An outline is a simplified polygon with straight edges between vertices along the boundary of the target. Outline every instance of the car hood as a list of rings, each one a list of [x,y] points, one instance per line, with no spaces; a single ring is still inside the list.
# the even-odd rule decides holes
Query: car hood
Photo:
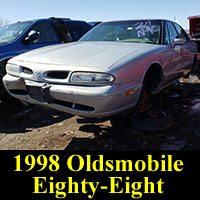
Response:
[[[146,44],[130,43],[108,42],[75,42],[75,43],[56,45],[51,46],[42,48],[35,50],[29,52],[18,56],[11,60],[12,63],[14,60],[26,62],[46,64],[55,64],[59,65],[87,67],[98,68],[103,68],[107,69],[122,59],[131,54],[151,47],[153,45]]]

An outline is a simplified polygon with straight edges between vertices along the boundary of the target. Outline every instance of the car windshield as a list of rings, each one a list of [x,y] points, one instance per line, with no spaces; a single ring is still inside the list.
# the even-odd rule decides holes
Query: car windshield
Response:
[[[32,21],[28,21],[26,22],[20,22],[13,24],[8,25],[1,28],[0,29],[0,44],[5,43],[11,42],[15,40],[32,24]]]
[[[141,43],[160,44],[161,25],[161,21],[157,20],[135,20],[133,21],[126,21],[106,22],[101,24],[97,26],[90,31],[79,40],[80,41],[105,41],[122,42]]]

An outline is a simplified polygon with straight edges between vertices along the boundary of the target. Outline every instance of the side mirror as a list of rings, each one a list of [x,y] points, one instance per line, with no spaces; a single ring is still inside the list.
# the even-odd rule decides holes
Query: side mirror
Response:
[[[185,41],[181,39],[177,38],[174,39],[173,48],[178,45],[184,45]]]
[[[38,32],[36,32],[30,35],[24,39],[24,43],[27,43],[25,44],[33,42],[35,40],[39,39],[39,35],[40,36]]]

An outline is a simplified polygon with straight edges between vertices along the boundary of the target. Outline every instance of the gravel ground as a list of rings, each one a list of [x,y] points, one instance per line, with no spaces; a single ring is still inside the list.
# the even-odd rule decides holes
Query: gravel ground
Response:
[[[189,83],[179,83],[181,84],[171,86],[163,93],[165,101],[163,105],[163,110],[167,111],[171,114],[173,123],[169,129],[164,131],[148,132],[137,131],[131,128],[128,115],[122,115],[115,116],[110,119],[98,120],[86,119],[49,109],[48,108],[34,105],[27,107],[17,100],[13,98],[11,98],[5,102],[0,102],[0,149],[5,150],[9,149],[16,150],[42,150],[46,149],[51,150],[72,150],[76,149],[80,150],[84,149],[89,150],[95,150],[93,149],[104,150],[114,149],[118,150],[129,149],[169,150],[173,149],[177,150],[184,149],[200,149],[200,127],[199,123],[200,113],[200,81],[194,78],[187,82],[193,82],[193,84]]]

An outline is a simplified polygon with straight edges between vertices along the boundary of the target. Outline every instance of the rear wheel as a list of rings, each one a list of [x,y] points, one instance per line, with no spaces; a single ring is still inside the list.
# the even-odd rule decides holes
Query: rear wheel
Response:
[[[195,56],[193,63],[193,64],[190,74],[200,74],[200,65],[199,67],[197,56]]]

